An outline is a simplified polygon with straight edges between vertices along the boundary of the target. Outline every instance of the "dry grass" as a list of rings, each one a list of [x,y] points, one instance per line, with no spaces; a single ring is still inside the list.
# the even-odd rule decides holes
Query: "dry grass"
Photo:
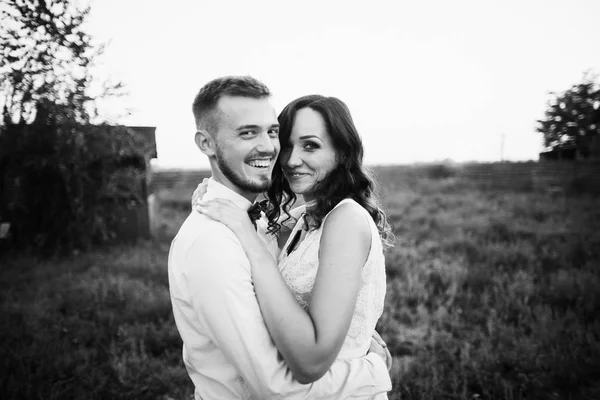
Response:
[[[542,193],[503,193],[478,191],[461,182],[449,179],[442,182],[415,180],[399,185],[385,197],[398,239],[397,246],[387,255],[388,291],[385,313],[379,324],[383,336],[399,358],[394,370],[395,388],[392,398],[429,399],[600,399],[600,318],[600,210],[597,199],[590,197],[550,197]]]
[[[440,180],[409,178],[392,174],[383,179],[384,200],[398,240],[387,256],[388,288],[385,311],[378,327],[395,356],[391,399],[600,399],[600,211],[597,198],[549,196],[543,194],[479,191],[468,183],[452,178]],[[178,201],[171,195],[171,207],[162,209],[163,223],[159,240],[130,246],[102,249],[53,262],[41,262],[29,257],[3,259],[0,271],[0,345],[3,351],[0,363],[0,399],[190,399],[193,389],[181,360],[181,343],[172,318],[168,292],[166,266],[168,242],[187,213],[188,198]]]
[[[143,243],[133,247],[114,248],[75,256],[61,262],[38,262],[27,257],[6,261],[2,268],[0,340],[3,355],[0,391],[2,399],[156,399],[167,393],[174,398],[188,398],[192,392],[187,375],[181,363],[181,343],[172,318],[165,267],[168,244]]]

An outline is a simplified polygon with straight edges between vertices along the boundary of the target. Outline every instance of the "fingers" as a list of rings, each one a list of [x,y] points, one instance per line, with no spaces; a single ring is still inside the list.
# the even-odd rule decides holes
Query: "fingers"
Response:
[[[203,206],[212,205],[216,205],[224,207],[238,207],[231,200],[222,198],[213,198],[215,199],[206,200],[202,200],[198,201],[198,204]]]
[[[378,344],[384,348],[387,348],[387,344],[385,342],[382,338],[377,331],[374,331],[373,336],[372,334],[372,339],[376,341]]]
[[[197,188],[201,194],[202,195],[201,198],[207,192],[208,182],[208,178],[204,178]]]
[[[194,209],[195,205],[200,201],[201,201],[207,191],[208,182],[208,178],[204,178],[194,191],[192,197],[192,209]]]
[[[377,345],[377,341],[373,338],[371,338],[370,347],[369,351],[373,351],[371,350]]]
[[[371,352],[376,354],[380,356],[385,363],[389,371],[389,366],[391,362],[391,355],[389,359],[387,349],[383,348],[374,338],[373,340],[372,338],[370,347],[368,352],[371,353]]]
[[[198,189],[197,189],[193,192],[191,201],[192,209],[193,209],[198,201],[199,200]]]
[[[374,331],[372,336],[371,347],[375,348],[379,347],[381,349],[381,353],[377,351],[375,353],[381,354],[385,361],[388,371],[390,371],[392,367],[393,359],[391,354],[385,342],[378,332]]]
[[[212,199],[205,201],[200,201],[195,205],[194,210],[215,220],[223,223],[231,228],[241,219],[240,216],[244,216],[243,211],[232,202],[226,199]]]
[[[217,201],[220,199],[202,200],[200,199],[195,203],[195,207],[207,209],[208,208],[219,208],[223,206],[222,202]]]
[[[201,201],[196,204],[194,210],[224,224],[236,233],[239,237],[246,233],[255,232],[255,228],[248,215],[246,210],[239,207],[233,202],[230,200],[221,198],[211,199],[212,200]]]
[[[211,210],[215,210],[219,211],[230,210],[232,209],[232,203],[228,203],[228,200],[220,199],[213,199],[209,200],[202,200],[198,201],[196,205],[200,208]]]
[[[372,337],[370,347],[370,351],[373,351],[381,355],[383,355],[384,350],[383,346],[380,345],[378,341],[373,338]]]
[[[386,355],[386,363],[388,371],[392,371],[391,370],[393,363],[393,359],[391,354],[388,348],[386,348],[388,347],[384,348]]]
[[[213,206],[215,205],[208,202],[199,202],[194,208],[194,210],[215,220],[220,222],[224,222],[223,219],[223,215],[222,210],[218,207]]]

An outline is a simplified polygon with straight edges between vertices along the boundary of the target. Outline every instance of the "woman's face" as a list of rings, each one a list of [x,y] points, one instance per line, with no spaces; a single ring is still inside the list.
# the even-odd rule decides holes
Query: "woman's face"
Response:
[[[304,108],[297,111],[289,140],[286,144],[282,143],[280,155],[280,160],[284,175],[288,182],[291,189],[295,194],[303,196],[305,201],[311,201],[314,197],[313,191],[315,184],[325,178],[337,165],[336,154],[331,137],[326,129],[325,121],[319,113],[309,108]]]

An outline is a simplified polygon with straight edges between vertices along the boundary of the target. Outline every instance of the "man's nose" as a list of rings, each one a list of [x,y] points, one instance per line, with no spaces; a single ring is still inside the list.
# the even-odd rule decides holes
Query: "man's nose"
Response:
[[[276,145],[279,143],[275,143],[274,140],[278,140],[273,138],[266,132],[259,135],[259,142],[257,146],[257,149],[262,152],[268,153],[272,153],[271,154],[276,152]]]

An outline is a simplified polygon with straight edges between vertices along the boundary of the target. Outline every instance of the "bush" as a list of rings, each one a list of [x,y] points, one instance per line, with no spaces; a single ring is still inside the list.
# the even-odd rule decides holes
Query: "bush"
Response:
[[[445,164],[435,164],[437,165],[430,166],[427,171],[427,176],[431,179],[443,179],[455,177],[458,175],[458,171],[453,167],[449,165]]]

